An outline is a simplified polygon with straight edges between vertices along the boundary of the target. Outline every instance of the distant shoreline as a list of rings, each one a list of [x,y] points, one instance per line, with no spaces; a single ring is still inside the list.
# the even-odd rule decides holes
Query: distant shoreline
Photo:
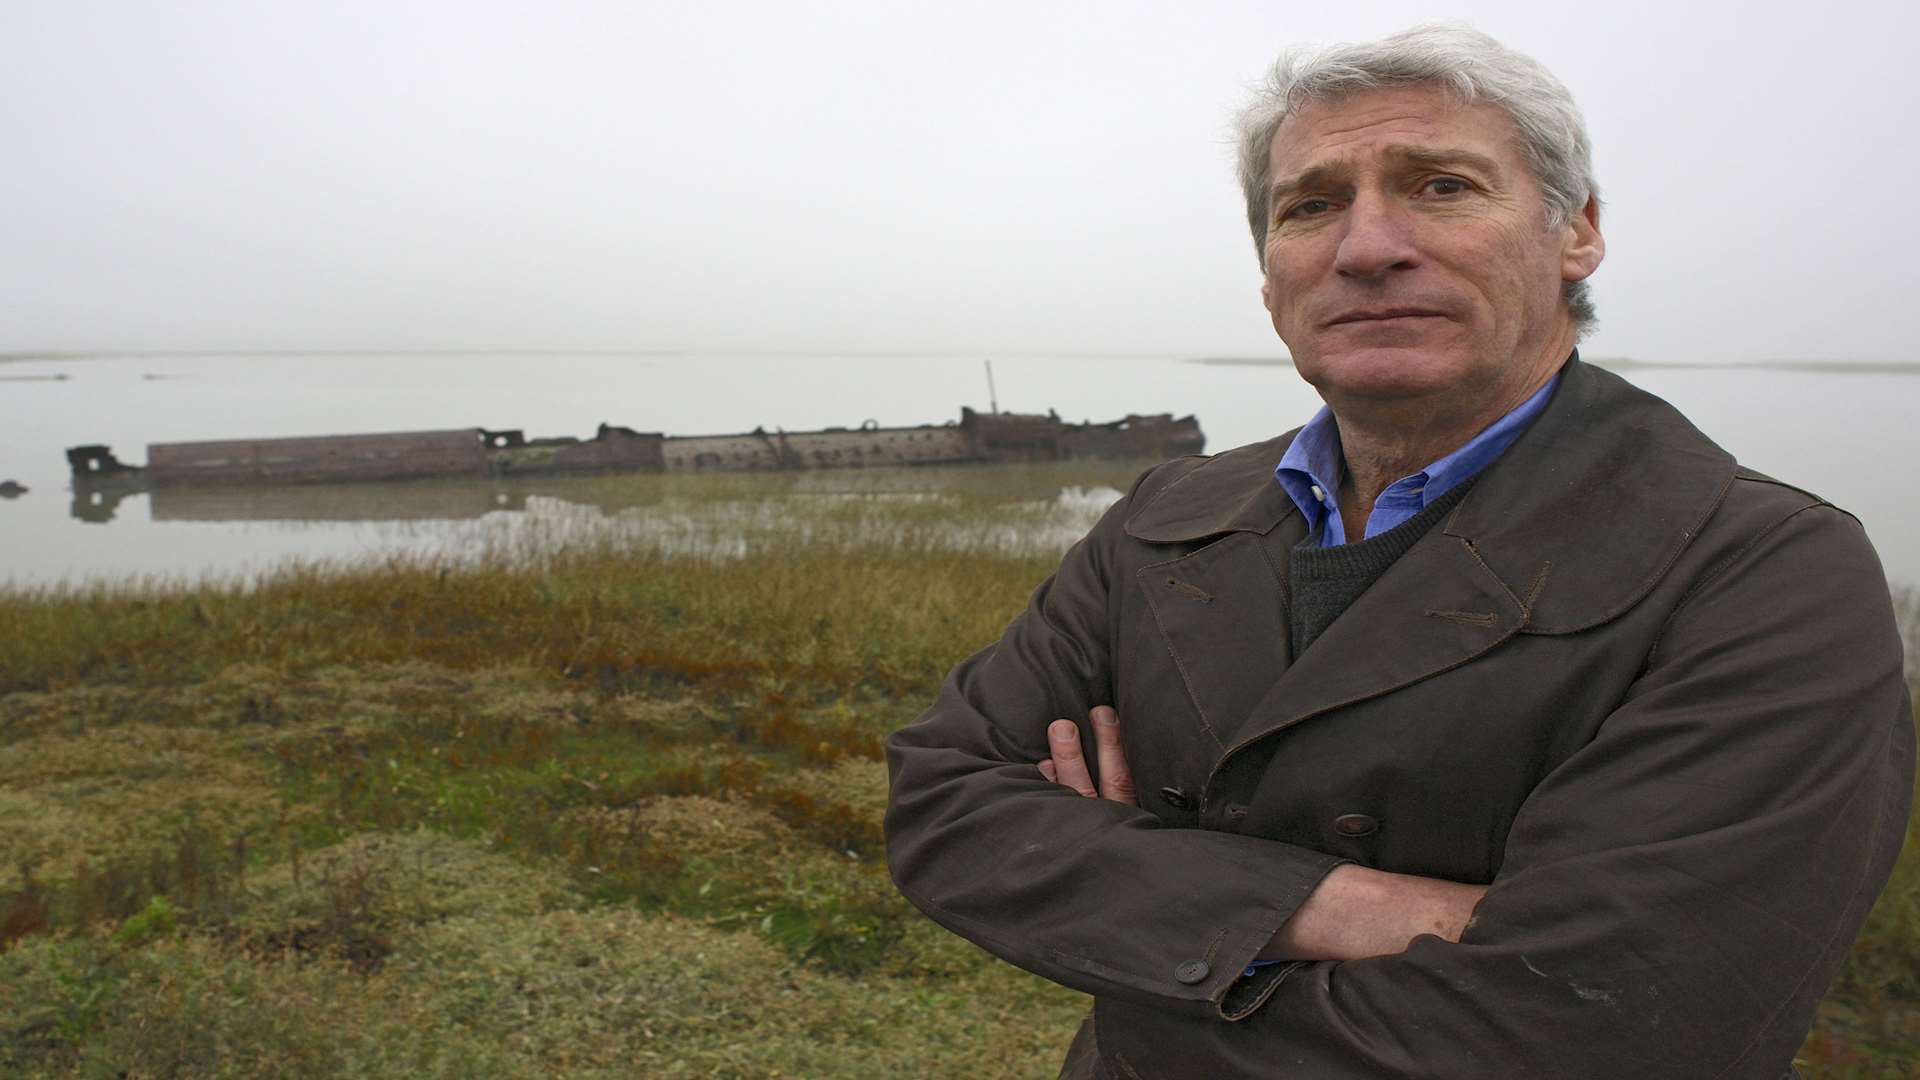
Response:
[[[508,349],[336,349],[294,350],[278,349],[152,350],[148,349],[0,352],[0,364],[23,362],[58,362],[115,359],[180,358],[309,357],[370,357],[393,356],[445,357],[478,356],[683,356],[700,355],[679,350],[591,349]],[[824,353],[811,354],[804,353],[791,355],[836,355]]]
[[[1760,370],[1802,372],[1820,374],[1858,374],[1911,375],[1920,374],[1920,361],[1887,362],[1833,360],[1773,359],[1718,362],[1650,361],[1624,357],[1585,357],[1586,361],[1596,366],[1616,370]],[[1290,357],[1204,357],[1187,359],[1183,362],[1213,366],[1291,367]]]
[[[846,359],[929,358],[980,360],[1005,359],[1116,359],[1139,360],[1176,359],[1165,354],[1115,351],[1073,352],[1015,352],[967,350],[928,350],[914,351],[857,349],[841,350],[797,349],[793,350],[657,348],[422,348],[226,349],[101,349],[0,351],[0,364],[15,362],[53,362],[83,360],[157,358],[336,357],[638,357],[685,358],[725,357]]]
[[[677,350],[540,349],[413,349],[409,350],[325,349],[321,350],[195,350],[43,351],[0,353],[0,364],[39,362],[70,362],[108,359],[250,357],[456,357],[460,356],[695,357],[707,355],[845,358],[881,355],[914,356],[955,356],[950,353],[873,353],[807,351],[788,353],[747,351],[710,354]],[[1694,361],[1659,361],[1603,356],[1585,358],[1594,365],[1615,370],[1758,370],[1825,374],[1920,375],[1920,361],[1866,361],[1781,358],[1716,362]],[[1292,367],[1291,357],[1283,356],[1212,356],[1176,358],[1177,362],[1210,366]]]

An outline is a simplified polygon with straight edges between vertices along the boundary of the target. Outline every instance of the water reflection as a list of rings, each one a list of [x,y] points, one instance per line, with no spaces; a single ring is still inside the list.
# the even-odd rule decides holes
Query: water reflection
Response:
[[[797,498],[856,498],[879,496],[951,496],[961,499],[1029,501],[1054,498],[1063,488],[1118,487],[1131,482],[1143,463],[1073,463],[1066,464],[863,469],[693,475],[638,475],[518,480],[429,480],[375,483],[250,486],[159,487],[151,490],[102,488],[74,491],[72,517],[92,522],[112,522],[122,502],[138,494],[148,495],[152,522],[359,522],[465,520],[500,511],[526,511],[530,500],[544,499],[613,513],[668,501],[703,502]]]
[[[101,524],[112,522],[119,513],[121,503],[134,494],[140,494],[130,489],[103,490],[99,489],[74,489],[71,494],[70,515],[74,518],[86,523]]]
[[[100,489],[73,492],[71,517],[94,525],[249,526],[249,547],[268,555],[282,536],[286,557],[305,556],[313,536],[351,526],[366,557],[408,552],[458,561],[527,562],[582,548],[725,560],[798,545],[848,551],[987,552],[1014,555],[1060,552],[1080,537],[1130,483],[1143,463],[1075,462],[1004,466],[969,466],[692,475],[651,474],[510,481],[445,480],[329,485],[162,487],[147,491]]]
[[[179,487],[142,490],[135,488],[84,488],[71,491],[70,516],[93,525],[111,523],[118,517],[122,504],[137,496],[147,495],[151,522],[369,522],[473,519],[496,510],[522,510],[529,493],[468,483],[457,485],[390,484],[258,487]]]

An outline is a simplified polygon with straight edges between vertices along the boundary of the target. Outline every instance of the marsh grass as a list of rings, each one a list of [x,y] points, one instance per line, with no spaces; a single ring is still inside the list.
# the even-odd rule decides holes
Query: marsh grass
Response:
[[[912,719],[955,659],[996,635],[1104,498],[1056,493],[1125,487],[1124,474],[978,470],[923,491],[888,473],[842,481],[725,477],[631,489],[599,480],[572,492],[591,527],[470,554],[393,558],[352,566],[295,566],[246,582],[30,591],[0,599],[0,1075],[33,1076],[1025,1077],[1051,1075],[1085,1000],[999,963],[918,916],[890,889],[881,860],[882,734]],[[1804,1050],[1810,1076],[1905,1076],[1920,1042],[1920,872],[1911,846]],[[671,545],[649,513],[682,516]]]

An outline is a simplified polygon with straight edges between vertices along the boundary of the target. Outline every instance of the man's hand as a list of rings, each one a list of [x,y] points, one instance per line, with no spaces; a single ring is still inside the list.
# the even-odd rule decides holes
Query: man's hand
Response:
[[[1354,960],[1402,953],[1414,937],[1430,933],[1452,942],[1459,941],[1487,887],[1418,876],[1389,873],[1350,863],[1334,868],[1259,954],[1262,960]],[[1047,730],[1052,757],[1037,764],[1044,777],[1084,795],[1137,805],[1136,791],[1124,757],[1117,714],[1110,706],[1098,706],[1090,711],[1100,783],[1096,789],[1083,753],[1077,724],[1067,719],[1054,720]]]
[[[1098,797],[1137,806],[1137,794],[1122,750],[1117,713],[1109,706],[1095,706],[1088,716],[1095,736],[1096,756],[1100,781],[1097,790],[1090,774],[1082,751],[1078,727],[1072,720],[1058,719],[1049,725],[1048,736],[1052,757],[1038,763],[1039,770],[1048,780],[1072,788],[1085,797]]]

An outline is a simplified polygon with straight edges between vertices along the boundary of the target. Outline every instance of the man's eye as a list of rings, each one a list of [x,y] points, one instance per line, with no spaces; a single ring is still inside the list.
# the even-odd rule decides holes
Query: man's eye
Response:
[[[1428,181],[1424,187],[1431,193],[1438,195],[1451,195],[1460,194],[1469,190],[1470,186],[1466,181],[1450,177],[1438,177]]]
[[[1300,201],[1287,208],[1281,216],[1282,220],[1294,218],[1318,216],[1333,208],[1330,200],[1323,198],[1308,198]]]

